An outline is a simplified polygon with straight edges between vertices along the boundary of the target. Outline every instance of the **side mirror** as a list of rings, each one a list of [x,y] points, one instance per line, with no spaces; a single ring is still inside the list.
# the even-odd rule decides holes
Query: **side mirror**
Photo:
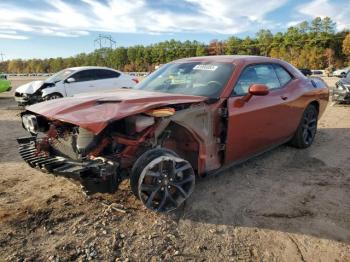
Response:
[[[75,78],[71,77],[67,79],[66,80],[67,83],[71,83],[76,81]]]
[[[244,95],[243,99],[246,103],[247,102],[251,99],[252,96],[265,96],[269,94],[269,90],[267,86],[263,84],[254,84],[249,87],[248,93],[245,97]]]

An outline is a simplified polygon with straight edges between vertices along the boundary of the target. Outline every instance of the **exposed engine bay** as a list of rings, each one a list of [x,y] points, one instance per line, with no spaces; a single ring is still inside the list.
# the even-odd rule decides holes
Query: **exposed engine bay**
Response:
[[[139,144],[144,144],[143,146],[150,146],[144,140],[151,131],[150,127],[155,124],[155,117],[143,115],[132,116],[112,124],[101,133],[97,135],[86,129],[71,124],[58,121],[50,121],[41,116],[26,113],[22,115],[22,123],[24,128],[32,134],[32,138],[17,140],[23,148],[30,147],[31,151],[35,147],[37,156],[29,155],[34,158],[30,160],[32,164],[42,169],[47,171],[64,175],[66,174],[71,176],[73,170],[82,182],[87,177],[93,178],[95,185],[84,189],[89,193],[97,191],[100,192],[112,192],[117,189],[117,182],[122,180],[125,172],[121,172],[121,167],[126,167],[132,160],[130,156],[132,153],[137,154]],[[47,161],[48,159],[34,159],[39,156],[53,157],[62,160],[55,164]],[[107,185],[105,189],[94,186],[103,183]],[[128,134],[127,138],[124,134]],[[92,183],[85,185],[88,186]]]

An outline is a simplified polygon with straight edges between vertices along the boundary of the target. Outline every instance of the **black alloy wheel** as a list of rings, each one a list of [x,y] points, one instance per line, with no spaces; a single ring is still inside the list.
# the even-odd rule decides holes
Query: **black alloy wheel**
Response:
[[[296,131],[291,141],[290,142],[291,145],[298,148],[306,148],[312,145],[313,142],[315,138],[317,130],[318,116],[318,111],[315,105],[311,104],[305,109],[305,110],[297,130]]]
[[[181,206],[184,202],[193,192],[195,184],[195,174],[191,165],[189,162],[174,155],[168,153],[156,154],[152,153],[150,161],[144,164],[142,168],[138,167],[137,168],[140,172],[137,181],[137,195],[146,207],[151,210],[157,212],[169,212],[174,210]],[[141,164],[146,161],[140,161],[139,164]],[[137,175],[137,173],[133,171],[133,175]]]
[[[302,127],[303,140],[306,145],[311,145],[315,137],[317,128],[317,111],[315,110],[308,110],[304,115]]]

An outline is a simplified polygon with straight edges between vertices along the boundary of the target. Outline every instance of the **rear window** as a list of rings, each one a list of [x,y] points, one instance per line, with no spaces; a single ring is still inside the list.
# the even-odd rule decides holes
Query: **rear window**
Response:
[[[118,78],[120,75],[120,73],[110,70],[100,69],[102,70],[96,70],[95,75],[96,75],[96,79],[101,79]]]
[[[281,86],[283,86],[289,82],[292,78],[291,76],[285,69],[278,65],[274,65],[276,73],[278,77],[281,84]]]

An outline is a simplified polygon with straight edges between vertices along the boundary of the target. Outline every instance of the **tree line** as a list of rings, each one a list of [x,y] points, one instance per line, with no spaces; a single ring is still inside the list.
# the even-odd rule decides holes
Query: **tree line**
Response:
[[[233,36],[221,41],[213,40],[208,44],[195,41],[186,41],[182,42],[173,40],[158,43],[146,46],[140,45],[128,47],[120,47],[113,49],[99,49],[89,53],[82,53],[75,56],[66,58],[32,59],[27,60],[17,59],[0,62],[0,71],[11,73],[51,73],[69,67],[89,65],[96,66],[105,66],[128,72],[145,71],[153,71],[156,65],[163,64],[179,58],[198,56],[215,55],[262,55],[282,59],[300,68],[322,69],[329,68],[339,68],[350,65],[350,30],[344,30],[336,33],[336,24],[328,17],[322,18],[318,17],[310,22],[305,21],[295,26],[290,27],[284,32],[278,32],[274,34],[269,29],[263,29],[256,33],[256,37],[249,37],[241,38]]]

